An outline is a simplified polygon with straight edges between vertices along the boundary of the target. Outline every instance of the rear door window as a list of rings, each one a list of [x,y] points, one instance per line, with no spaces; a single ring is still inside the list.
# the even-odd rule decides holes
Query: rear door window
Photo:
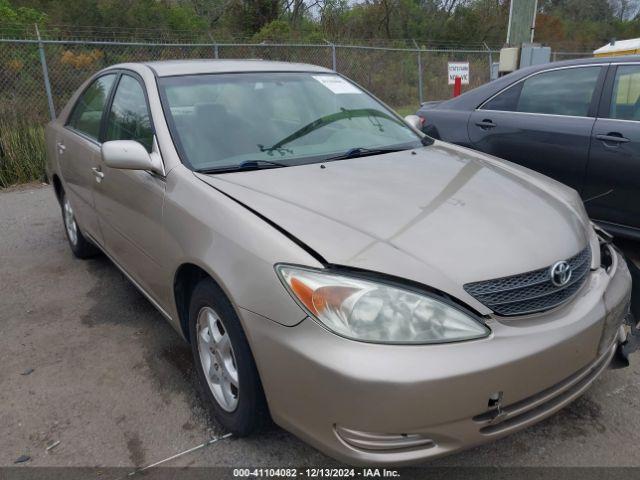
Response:
[[[100,77],[93,82],[82,94],[75,105],[69,120],[68,125],[74,129],[96,140],[99,138],[100,126],[104,108],[115,79],[117,74],[109,74]]]
[[[640,65],[631,65],[627,66],[619,66],[616,73],[610,110],[610,118],[615,119],[640,121]]]

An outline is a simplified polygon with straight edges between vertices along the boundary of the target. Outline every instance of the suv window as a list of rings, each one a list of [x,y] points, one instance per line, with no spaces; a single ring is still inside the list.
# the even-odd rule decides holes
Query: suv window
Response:
[[[123,75],[118,83],[107,122],[106,140],[133,140],[140,143],[150,152],[152,151],[153,133],[150,117],[142,85],[131,76]]]
[[[573,116],[587,116],[589,111],[602,67],[581,67],[549,71],[532,76],[508,89],[485,104],[484,109]]]
[[[640,121],[640,65],[630,65],[628,66],[620,66],[617,68],[610,111],[610,118],[626,120],[635,120]]]
[[[72,128],[81,132],[97,140],[99,136],[101,120],[104,108],[112,86],[116,77],[115,73],[99,77],[82,94],[75,105],[68,123]]]

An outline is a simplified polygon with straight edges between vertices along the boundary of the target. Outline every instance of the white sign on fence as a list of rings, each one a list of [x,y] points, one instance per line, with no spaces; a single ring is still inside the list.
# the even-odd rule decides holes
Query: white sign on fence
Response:
[[[460,76],[462,85],[469,85],[470,69],[468,62],[448,62],[448,84],[451,85],[455,84],[455,78]]]

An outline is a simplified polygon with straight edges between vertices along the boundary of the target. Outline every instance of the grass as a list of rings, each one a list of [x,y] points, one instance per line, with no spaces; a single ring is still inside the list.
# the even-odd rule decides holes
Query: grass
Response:
[[[12,122],[0,121],[0,188],[5,188],[16,184],[25,183],[43,178],[46,153],[45,152],[44,127],[22,121]]]

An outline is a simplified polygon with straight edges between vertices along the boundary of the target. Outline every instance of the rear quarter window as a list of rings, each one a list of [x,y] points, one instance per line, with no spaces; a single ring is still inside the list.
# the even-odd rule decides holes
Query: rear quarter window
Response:
[[[488,110],[507,111],[514,111],[517,105],[518,100],[523,84],[520,82],[506,89],[506,90],[494,97],[483,105],[482,109]]]

